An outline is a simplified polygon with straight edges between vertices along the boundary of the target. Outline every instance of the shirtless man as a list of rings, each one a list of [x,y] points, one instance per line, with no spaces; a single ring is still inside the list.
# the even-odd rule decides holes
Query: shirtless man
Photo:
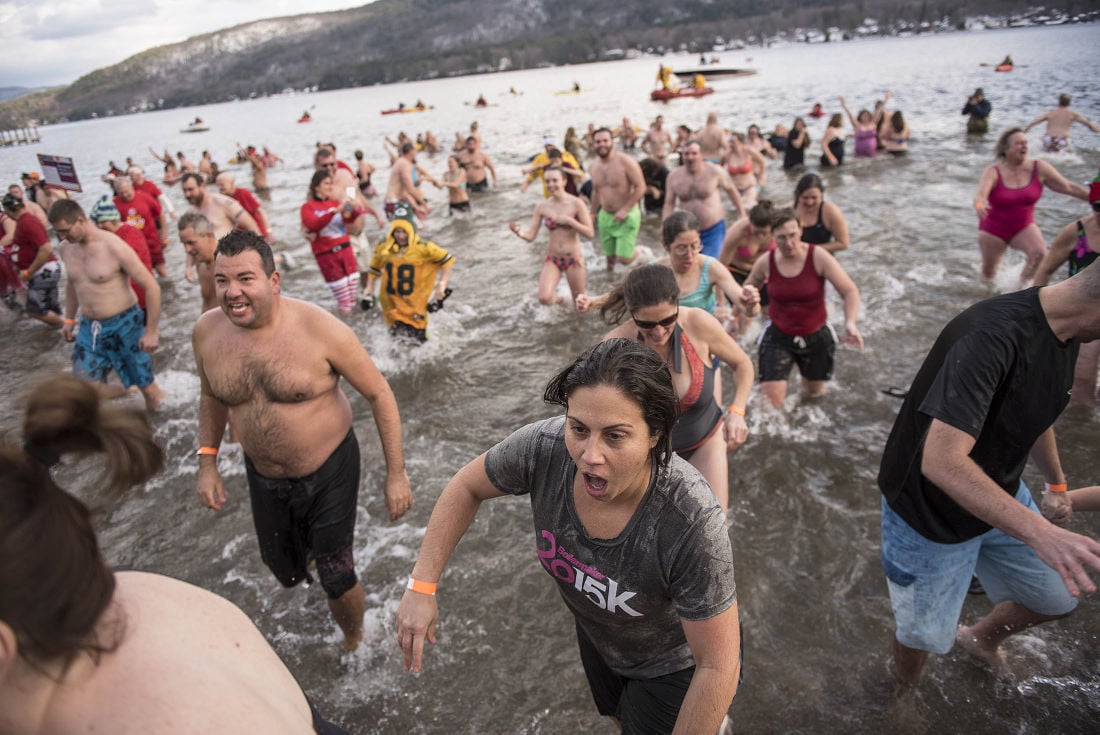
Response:
[[[205,181],[212,182],[214,176],[215,166],[210,153],[208,150],[204,150],[201,155],[200,161],[198,165],[198,172],[203,176]]]
[[[467,192],[482,192],[489,188],[489,177],[486,173],[486,168],[493,179],[491,185],[495,190],[497,183],[497,176],[490,157],[481,150],[479,140],[472,135],[466,138],[465,147],[458,154],[460,165],[467,171]]]
[[[623,117],[621,125],[616,132],[616,134],[620,141],[624,151],[630,151],[635,149],[637,140],[637,132],[633,124],[627,117]]]
[[[662,165],[666,165],[667,158],[673,147],[673,140],[671,135],[663,126],[663,116],[659,115],[654,119],[642,142],[641,148],[648,155]]]
[[[666,181],[666,196],[662,214],[662,221],[678,208],[693,213],[700,222],[700,237],[703,246],[702,253],[714,257],[718,257],[726,234],[725,212],[719,192],[725,191],[739,218],[744,215],[740,194],[725,169],[704,159],[701,144],[696,140],[689,140],[682,151],[683,165],[671,170]]]
[[[197,171],[194,163],[187,159],[182,151],[178,151],[176,156],[179,162],[179,166],[180,172],[184,174]]]
[[[267,179],[266,169],[268,168],[267,158],[256,151],[253,147],[249,146],[246,151],[245,157],[250,164],[252,176],[253,190],[257,196],[264,198],[269,198],[270,190]]]
[[[370,403],[386,462],[385,499],[391,521],[399,518],[411,507],[412,496],[403,458],[400,416],[392,391],[351,328],[317,305],[280,295],[280,279],[270,247],[257,234],[235,231],[218,243],[214,267],[217,300],[221,308],[205,312],[195,325],[192,340],[201,387],[199,410],[198,495],[203,505],[214,510],[222,510],[227,497],[217,465],[217,452],[228,419],[243,449],[255,525],[263,560],[284,587],[312,579],[306,565],[313,559],[333,617],[344,634],[344,649],[352,651],[361,643],[366,600],[355,571],[353,545],[359,485],[360,452],[352,425],[351,406],[339,383],[342,377]]]
[[[430,210],[426,198],[414,182],[416,150],[414,142],[406,141],[399,147],[399,155],[392,165],[385,196],[384,209],[387,219],[392,221],[399,208],[411,209],[422,222],[426,218]]]
[[[719,125],[717,112],[710,112],[707,117],[706,123],[697,133],[695,138],[700,145],[703,157],[708,161],[720,165],[725,159],[729,149],[727,141],[728,133]]]
[[[224,195],[207,191],[201,174],[191,172],[184,175],[181,180],[182,192],[194,211],[204,214],[214,228],[215,238],[220,239],[236,228],[242,229],[261,234],[260,226],[236,200]]]
[[[607,127],[601,127],[594,132],[593,143],[597,156],[590,166],[592,189],[590,208],[607,260],[607,271],[611,271],[616,263],[629,264],[634,258],[634,249],[641,221],[641,209],[639,204],[645,194],[646,184],[639,164],[628,155],[614,150],[613,134]]]
[[[190,260],[194,263],[200,288],[201,300],[201,312],[205,312],[217,306],[214,281],[214,255],[217,244],[212,224],[202,213],[195,211],[188,211],[179,219],[179,238]]]
[[[74,374],[92,382],[105,397],[117,397],[136,385],[144,397],[148,411],[156,410],[163,394],[154,377],[150,355],[158,346],[161,291],[156,279],[135,253],[121,238],[97,227],[88,220],[79,204],[72,200],[61,200],[49,212],[52,225],[61,240],[59,252],[68,276],[61,334],[67,342],[76,341],[72,356]],[[131,278],[145,291],[146,311],[142,312],[130,283]],[[106,385],[107,377],[113,369],[126,390],[109,389]],[[78,331],[76,315],[78,307],[81,315]]]
[[[1044,150],[1048,152],[1058,152],[1069,148],[1069,138],[1071,125],[1076,122],[1084,125],[1094,132],[1100,132],[1100,127],[1086,118],[1077,111],[1070,108],[1071,96],[1064,93],[1059,96],[1059,106],[1037,117],[1024,128],[1025,133],[1040,123],[1045,121],[1047,125],[1042,141]]]
[[[265,210],[253,194],[249,190],[236,186],[234,176],[229,172],[220,172],[215,180],[220,193],[237,201],[255,221],[259,228],[259,234],[270,243],[273,241],[270,235],[269,222]]]

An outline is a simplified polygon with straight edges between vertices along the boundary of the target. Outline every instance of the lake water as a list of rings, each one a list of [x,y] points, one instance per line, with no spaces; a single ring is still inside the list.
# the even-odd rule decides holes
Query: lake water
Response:
[[[251,615],[325,714],[357,733],[613,733],[595,713],[577,656],[571,618],[534,558],[527,502],[507,499],[486,503],[441,580],[439,638],[419,676],[405,675],[393,636],[393,616],[435,498],[456,469],[517,427],[554,412],[539,400],[545,380],[606,331],[596,317],[540,306],[534,296],[546,239],[529,245],[508,233],[507,222],[528,218],[539,194],[519,191],[521,167],[549,132],[559,139],[568,125],[616,124],[624,115],[643,125],[660,112],[669,124],[699,126],[712,109],[732,129],[789,123],[819,100],[832,112],[839,94],[858,110],[889,89],[913,128],[910,156],[854,161],[824,174],[829,197],[848,217],[853,245],[838,257],[861,289],[864,354],[840,349],[834,382],[822,401],[790,400],[786,415],[765,411],[755,392],[749,407],[750,441],[730,457],[731,523],[745,636],[745,679],[730,714],[743,733],[881,732],[893,727],[887,707],[865,685],[885,674],[893,625],[879,554],[877,462],[899,403],[880,389],[907,385],[938,331],[958,310],[1012,284],[1022,259],[1010,252],[994,290],[979,284],[973,193],[998,131],[1027,122],[1068,92],[1084,115],[1100,120],[1091,79],[1100,27],[1092,25],[747,50],[722,55],[725,64],[758,68],[753,77],[716,81],[714,96],[662,105],[647,100],[658,61],[646,59],[247,101],[46,127],[40,145],[0,150],[0,181],[36,167],[34,152],[72,156],[87,190],[79,199],[87,207],[105,190],[96,177],[129,155],[157,173],[146,148],[184,150],[193,161],[207,148],[224,164],[239,143],[269,146],[287,161],[271,172],[273,229],[300,264],[284,278],[284,293],[334,306],[297,227],[298,208],[305,198],[315,140],[335,141],[344,160],[360,147],[386,178],[382,137],[430,129],[445,141],[477,119],[500,177],[499,191],[474,198],[474,215],[462,221],[445,217],[446,197],[428,190],[438,210],[428,221],[429,235],[457,257],[447,308],[431,317],[431,340],[416,353],[394,352],[377,314],[354,314],[350,322],[386,374],[399,400],[416,506],[400,523],[388,524],[381,496],[381,454],[365,400],[352,396],[365,461],[356,552],[369,603],[366,643],[357,654],[343,656],[320,589],[282,590],[259,561],[239,452],[225,451],[221,463],[231,500],[218,515],[200,507],[194,494],[198,388],[188,335],[199,308],[198,288],[182,282],[183,252],[173,235],[156,371],[169,396],[155,421],[169,459],[165,473],[101,516],[101,536],[109,560],[186,579],[229,598]],[[1015,682],[999,682],[958,653],[932,658],[923,687],[927,726],[932,732],[1093,732],[1100,715],[1100,610],[1095,596],[1082,601],[1078,615],[1017,637],[1006,647],[1020,674]],[[69,364],[69,348],[45,327],[0,317],[6,426],[28,382]],[[1072,405],[1057,424],[1062,460],[1071,483],[1096,482],[1096,410]],[[1073,152],[1048,158],[1067,178],[1083,182],[1096,175],[1100,137],[1077,125]],[[1061,226],[1089,212],[1085,203],[1047,192],[1035,214],[1048,242]],[[991,135],[968,140],[960,108],[977,85],[994,104]],[[772,164],[765,196],[788,202],[796,179]],[[591,294],[607,290],[601,259],[586,244]],[[423,114],[382,116],[378,111],[421,98],[436,108]],[[59,469],[62,485],[89,489],[85,466]],[[659,251],[656,218],[644,222],[640,243]],[[1070,527],[1100,537],[1100,518],[1078,516]],[[983,597],[969,599],[962,620],[970,623],[989,608]],[[206,134],[184,135],[179,130],[197,114],[212,127]],[[1012,74],[995,74],[990,66],[1010,53],[1019,65]],[[446,168],[443,155],[420,160],[437,174]],[[475,110],[467,105],[482,92],[496,106]],[[816,162],[823,121],[811,123]],[[167,189],[180,211],[186,205],[177,187]],[[557,97],[576,80],[586,92]],[[314,123],[295,123],[304,108],[312,109]],[[248,169],[235,166],[239,183],[248,186]]]

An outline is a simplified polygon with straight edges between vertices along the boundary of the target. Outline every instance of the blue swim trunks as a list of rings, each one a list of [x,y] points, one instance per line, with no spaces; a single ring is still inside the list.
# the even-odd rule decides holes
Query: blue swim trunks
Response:
[[[105,320],[92,320],[82,316],[72,356],[74,374],[80,377],[105,383],[109,374],[113,369],[125,387],[136,386],[143,389],[154,381],[150,355],[140,349],[139,342],[144,333],[144,311],[135,303],[131,308]]]
[[[699,233],[702,246],[702,254],[717,258],[720,254],[726,233],[726,223],[723,218],[715,224]]]

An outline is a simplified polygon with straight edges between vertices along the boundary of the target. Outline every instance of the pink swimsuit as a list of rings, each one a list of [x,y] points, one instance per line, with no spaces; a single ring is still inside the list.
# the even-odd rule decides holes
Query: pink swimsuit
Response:
[[[1034,222],[1033,214],[1035,205],[1042,195],[1043,186],[1037,174],[1037,163],[1033,163],[1031,179],[1026,186],[1018,188],[1010,188],[1004,185],[999,168],[995,168],[997,179],[988,197],[988,216],[980,220],[979,230],[994,235],[1007,243],[1028,226]]]

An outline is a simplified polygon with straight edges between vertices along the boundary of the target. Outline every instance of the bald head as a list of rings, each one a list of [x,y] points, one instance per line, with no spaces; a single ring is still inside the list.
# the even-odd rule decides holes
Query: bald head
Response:
[[[236,192],[235,180],[232,174],[228,172],[222,172],[217,175],[215,182],[220,192],[227,196],[231,196]]]

